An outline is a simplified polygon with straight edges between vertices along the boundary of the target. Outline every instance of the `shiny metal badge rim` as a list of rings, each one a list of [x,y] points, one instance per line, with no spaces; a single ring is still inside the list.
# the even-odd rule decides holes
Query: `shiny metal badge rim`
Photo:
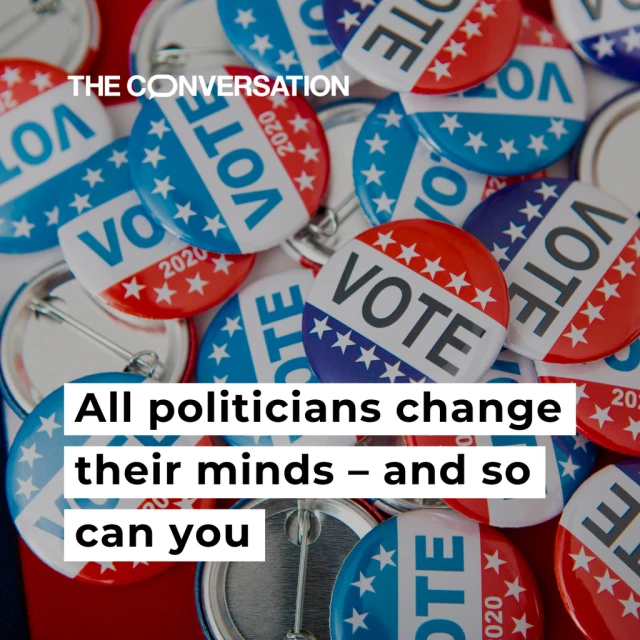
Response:
[[[94,58],[98,51],[102,34],[102,27],[100,15],[96,0],[76,0],[78,5],[83,5],[85,16],[81,16],[76,25],[80,31],[80,37],[70,37],[66,38],[72,51],[67,50],[62,61],[49,59],[35,55],[18,55],[4,52],[4,50],[0,50],[0,58],[30,58],[62,68],[69,73],[81,74],[88,70]],[[0,34],[14,23],[33,13],[40,20],[46,20],[49,14],[56,14],[65,10],[65,3],[70,0],[31,0],[30,7],[16,15],[7,23],[0,25]],[[39,26],[38,22],[22,30],[18,37],[9,42],[9,47],[22,36],[28,35],[31,31]]]
[[[213,58],[211,66],[238,65],[240,62],[231,45],[226,49],[213,48],[207,51],[196,48],[188,49],[180,47],[175,47],[175,52],[169,47],[158,49],[156,45],[161,27],[176,12],[195,0],[154,0],[145,9],[138,20],[134,29],[129,48],[129,59],[131,76],[138,75],[147,78],[155,73],[177,73],[185,67],[180,62],[179,56],[199,55],[211,53]],[[143,102],[148,98],[143,94],[137,98]]]
[[[609,134],[618,126],[620,122],[633,113],[640,111],[640,89],[635,87],[617,95],[600,107],[587,123],[581,140],[575,149],[572,157],[571,170],[572,177],[607,191],[599,179],[600,154]],[[625,201],[617,194],[612,194],[623,202]]]
[[[390,516],[395,516],[410,511],[415,511],[425,509],[451,509],[445,502],[439,499],[377,499],[373,501],[373,505],[381,512]]]
[[[332,238],[340,231],[340,224],[350,216],[360,211],[366,217],[361,208],[354,186],[353,192],[346,197],[340,204],[333,209],[322,206],[305,227],[282,243],[283,250],[296,261],[300,261],[303,265],[318,269],[324,266],[333,253],[328,251],[323,245],[323,237]],[[344,124],[362,123],[380,101],[373,98],[347,98],[330,102],[319,107],[316,112],[325,132]]]
[[[195,583],[196,603],[199,617],[204,634],[211,640],[244,640],[234,622],[228,607],[225,588],[229,563],[222,562],[198,563]],[[232,509],[250,509],[257,508],[265,510],[265,518],[287,513],[289,517],[302,509],[306,512],[316,512],[334,517],[350,528],[360,540],[380,522],[373,510],[369,511],[364,505],[349,499],[296,500],[290,499],[245,499],[236,503]],[[313,640],[313,636],[304,634],[289,634],[283,629],[283,638],[302,639]],[[215,584],[215,594],[211,594],[211,583]],[[297,606],[296,617],[301,610]]]
[[[0,320],[0,393],[19,417],[24,418],[39,403],[30,392],[26,371],[15,366],[16,362],[22,362],[21,348],[25,337],[27,321],[34,313],[54,317],[58,321],[73,325],[75,318],[58,310],[49,300],[49,293],[57,287],[74,279],[66,264],[61,262],[47,268],[19,287],[7,305]],[[157,371],[157,354],[142,350],[137,353],[127,353],[114,342],[94,332],[90,327],[81,326],[77,329],[94,343],[100,341],[101,346],[115,353],[120,349],[123,360],[123,370],[137,372],[136,363],[145,362],[151,369],[151,376],[160,381],[181,382],[191,375],[197,344],[193,325],[186,320],[173,321],[159,321],[171,331],[170,336],[174,358],[169,360],[170,367],[166,368],[167,378],[155,377],[158,372],[161,377],[164,370]],[[158,321],[150,321],[119,313],[115,313],[86,294],[105,314],[133,326],[150,327]]]

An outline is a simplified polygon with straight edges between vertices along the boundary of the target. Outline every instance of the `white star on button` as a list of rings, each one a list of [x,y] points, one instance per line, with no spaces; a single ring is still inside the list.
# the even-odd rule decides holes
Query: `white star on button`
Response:
[[[213,258],[212,261],[215,266],[214,273],[223,272],[227,275],[229,274],[229,268],[232,266],[233,262],[229,261],[223,253],[219,258]]]
[[[345,354],[347,348],[356,344],[350,338],[352,332],[351,330],[345,334],[341,334],[336,331],[337,340],[332,346],[332,348],[340,348],[343,354]]]
[[[591,302],[587,301],[587,309],[580,311],[580,313],[586,315],[589,320],[589,324],[593,324],[592,323],[595,319],[604,320],[604,318],[600,313],[604,306],[594,306]]]
[[[308,189],[313,191],[313,183],[315,179],[315,176],[310,176],[304,171],[302,171],[301,175],[293,179],[298,183],[300,191],[304,191]]]
[[[162,141],[164,134],[172,130],[166,125],[166,121],[163,117],[159,122],[151,121],[151,128],[148,133],[148,135],[156,135]]]
[[[306,119],[302,117],[298,112],[294,119],[289,121],[289,124],[291,124],[294,130],[294,133],[297,133],[301,131],[308,132],[308,126],[311,119]]]
[[[297,151],[304,156],[304,161],[305,165],[309,161],[318,162],[318,155],[321,149],[312,147],[308,141],[304,149]]]
[[[225,224],[221,222],[220,218],[220,214],[216,214],[215,218],[204,217],[207,221],[207,225],[203,229],[203,231],[211,231],[214,237],[217,237],[218,232],[223,229],[228,228]]]
[[[231,338],[236,331],[244,331],[240,323],[241,317],[240,316],[233,318],[227,317],[225,326],[221,330],[227,332]]]
[[[368,154],[372,154],[376,152],[379,152],[386,155],[385,147],[388,143],[388,140],[382,140],[377,132],[372,140],[365,140],[365,143],[369,145],[370,149]]]
[[[465,33],[467,40],[468,40],[475,36],[482,36],[479,23],[475,23],[467,19],[463,25],[459,29]]]
[[[623,618],[628,615],[632,615],[638,619],[639,618],[638,611],[640,607],[640,601],[635,601],[633,592],[630,592],[629,598],[627,600],[619,599],[619,602],[623,605],[624,609],[621,615]]]
[[[408,246],[401,245],[401,252],[396,258],[398,261],[403,260],[405,261],[405,264],[409,265],[411,260],[416,257],[421,257],[415,250],[417,243],[415,243],[410,247],[406,247]]]
[[[180,509],[193,509],[193,504],[195,501],[195,499],[183,499],[175,503],[175,506],[179,508]]]
[[[27,500],[31,500],[31,494],[39,490],[39,487],[33,484],[33,480],[31,476],[27,480],[23,480],[17,477],[17,481],[20,486],[15,492],[15,496],[24,495]]]
[[[187,282],[190,286],[188,293],[197,292],[202,295],[204,295],[204,288],[208,283],[208,281],[204,281],[201,277],[199,273],[197,273],[194,278],[185,278]]]
[[[503,154],[509,162],[512,156],[519,153],[515,146],[515,140],[507,141],[500,139],[501,148],[496,152],[499,154]]]
[[[629,248],[633,250],[636,254],[636,258],[640,258],[640,239],[636,237],[635,239],[634,237],[634,243],[631,245],[629,245]]]
[[[46,89],[53,87],[53,84],[50,78],[50,72],[42,73],[38,71],[35,71],[35,76],[30,82],[33,86],[37,87],[39,94]]]
[[[56,205],[51,212],[45,212],[45,216],[47,217],[47,226],[53,226],[58,224],[59,216],[59,209]]]
[[[396,199],[389,199],[385,192],[383,192],[379,198],[372,198],[372,201],[376,204],[377,208],[376,213],[380,213],[384,211],[391,214],[392,212],[391,206],[396,202]]]
[[[574,324],[570,324],[570,331],[562,335],[570,339],[572,343],[572,348],[576,347],[578,343],[589,344],[584,335],[587,329],[588,328],[578,329]]]
[[[103,574],[106,570],[116,571],[114,564],[111,562],[99,562],[101,568],[100,573]]]
[[[369,370],[370,363],[374,361],[380,360],[380,358],[375,355],[375,345],[368,350],[366,350],[362,347],[359,347],[361,352],[361,356],[356,360],[357,363],[360,362],[364,364],[367,370]]]
[[[509,224],[509,229],[501,231],[503,234],[508,235],[511,239],[511,243],[515,242],[516,240],[521,239],[526,240],[526,237],[523,232],[525,225],[519,226],[510,221]]]
[[[168,175],[165,179],[161,180],[154,178],[155,187],[151,193],[154,194],[159,194],[166,200],[169,192],[176,189],[170,183],[170,178]]]
[[[79,194],[74,194],[74,201],[69,204],[69,206],[75,208],[78,214],[82,214],[85,209],[90,209],[91,205],[89,202],[89,195],[83,196],[77,195]]]
[[[629,425],[623,429],[624,431],[628,431],[632,434],[634,442],[640,433],[640,421],[635,421],[629,416]]]
[[[376,576],[366,578],[362,572],[360,572],[359,580],[351,584],[359,589],[359,594],[361,598],[365,592],[370,592],[375,593],[372,583]]]
[[[44,457],[36,452],[36,443],[33,443],[31,447],[26,447],[20,444],[20,448],[22,452],[22,456],[18,462],[26,462],[32,468],[35,460]]]
[[[354,0],[352,1],[358,4],[359,4],[361,10],[363,10],[367,8],[368,7],[374,7],[376,6],[374,0]]]
[[[157,295],[156,303],[165,302],[171,305],[172,303],[171,298],[176,292],[175,290],[171,290],[168,286],[168,282],[165,282],[162,288],[153,288]]]
[[[119,152],[114,149],[112,155],[107,161],[115,164],[118,170],[123,164],[128,163],[127,150]]]
[[[587,447],[589,443],[589,441],[585,437],[581,435],[576,435],[574,441],[574,445],[573,449],[575,450],[579,448],[587,452]],[[585,386],[584,384],[583,387]]]
[[[521,587],[519,584],[519,578],[517,575],[513,582],[508,582],[506,579],[504,582],[508,589],[504,597],[512,596],[519,602],[521,593],[526,591],[526,588]]]
[[[454,39],[451,39],[446,47],[442,48],[446,51],[451,55],[452,60],[454,60],[459,56],[467,56],[467,52],[465,50],[466,42],[458,42]]]
[[[589,397],[586,393],[585,388],[586,390],[586,383],[580,386],[576,386],[576,404],[579,404],[581,400],[585,399],[589,399]]]
[[[630,29],[621,39],[626,47],[626,53],[632,53],[636,49],[640,48],[640,33],[634,29]]]
[[[505,260],[509,261],[511,259],[507,256],[508,250],[509,252],[509,247],[500,247],[494,242],[493,249],[491,252],[494,258],[498,261]]]
[[[157,166],[160,161],[166,159],[166,157],[160,153],[160,146],[158,146],[152,150],[144,148],[144,151],[146,155],[145,159],[143,160],[143,164],[148,163],[152,164],[153,168],[157,170]]]
[[[589,563],[595,559],[595,556],[590,556],[586,553],[585,548],[586,547],[582,546],[581,551],[577,554],[568,554],[574,561],[573,572],[581,568],[586,570],[589,574],[590,572]]]
[[[620,580],[612,578],[608,569],[606,569],[604,574],[600,577],[594,575],[595,580],[599,581],[599,586],[597,591],[597,595],[605,590],[615,596],[613,586],[619,582]]]
[[[438,257],[436,261],[432,261],[425,259],[426,264],[425,268],[420,273],[426,273],[430,276],[433,281],[438,272],[445,270],[440,264],[441,257]]]
[[[563,470],[561,477],[568,476],[575,480],[575,471],[580,469],[580,465],[573,464],[572,455],[569,455],[567,461],[558,460],[558,464],[562,466]]]
[[[615,57],[614,47],[615,45],[615,40],[607,38],[606,34],[601,34],[598,42],[592,45],[592,49],[596,51],[598,60],[601,60],[606,57]]]
[[[191,202],[189,202],[184,205],[180,205],[176,203],[177,213],[173,217],[173,219],[179,219],[183,220],[187,225],[190,218],[199,214],[191,209]]]
[[[288,72],[293,65],[299,64],[295,56],[295,50],[290,51],[286,52],[279,50],[279,58],[276,62],[276,64],[283,66],[287,72]]]
[[[362,175],[366,176],[366,185],[369,185],[371,183],[375,183],[381,186],[383,186],[380,179],[386,172],[377,169],[376,165],[372,163],[371,167],[367,170],[361,170]]]
[[[611,297],[615,297],[619,298],[621,297],[617,290],[619,283],[614,284],[610,284],[607,280],[603,280],[603,286],[595,290],[603,293],[605,297],[605,301],[608,301]]]
[[[512,633],[521,633],[526,639],[528,629],[532,628],[535,625],[529,624],[526,620],[526,613],[519,619],[512,617],[512,621],[513,621],[515,625],[514,629]]]
[[[389,379],[391,383],[395,383],[396,379],[399,377],[408,377],[400,371],[400,360],[394,365],[390,365],[385,362],[385,372],[379,376],[381,380],[385,378]]]
[[[528,149],[532,149],[536,154],[538,158],[542,152],[548,150],[548,146],[544,143],[544,135],[538,136],[537,137],[529,134],[530,139],[530,143],[527,147]]]
[[[465,280],[466,272],[464,272],[459,275],[455,275],[452,273],[449,274],[451,278],[450,283],[446,285],[446,288],[454,288],[457,294],[459,295],[462,288],[470,284]]]
[[[249,49],[257,51],[262,58],[265,55],[266,51],[273,48],[273,46],[270,42],[268,33],[267,35],[263,36],[254,35],[254,42],[249,47]]]
[[[55,413],[48,418],[40,417],[41,425],[38,430],[38,433],[42,432],[46,432],[51,439],[53,436],[53,431],[62,427],[61,425],[55,422]]]
[[[495,3],[488,3],[484,0],[473,10],[480,14],[483,20],[485,20],[489,17],[497,17],[495,10]]]
[[[328,315],[323,320],[319,320],[316,318],[314,318],[314,328],[310,330],[310,334],[317,334],[319,340],[322,340],[324,333],[328,331],[334,331],[328,325]]]
[[[462,128],[462,125],[458,121],[458,114],[455,114],[449,117],[447,114],[443,114],[443,122],[440,126],[441,129],[447,129],[452,136],[456,129]]]
[[[389,244],[393,244],[397,242],[392,238],[392,232],[385,234],[378,232],[378,240],[372,246],[380,246],[385,253]]]
[[[488,303],[497,301],[490,295],[492,289],[491,287],[485,291],[481,291],[480,289],[476,288],[475,289],[477,296],[470,302],[477,303],[481,305],[484,311]]]
[[[527,216],[528,223],[535,218],[543,218],[542,214],[540,213],[540,209],[542,205],[534,205],[527,200],[525,208],[518,211]]]
[[[483,141],[483,133],[474,134],[470,132],[468,132],[469,139],[464,146],[472,147],[477,155],[480,148],[489,146]]]
[[[234,21],[236,23],[242,25],[243,29],[247,29],[250,24],[257,22],[257,21],[253,14],[253,8],[248,10],[238,10],[238,14]]]
[[[620,256],[618,263],[612,269],[618,270],[621,276],[621,281],[628,275],[634,276],[636,275],[633,269],[634,262],[625,262]]]
[[[144,290],[147,286],[138,284],[136,277],[133,277],[130,283],[123,282],[123,287],[125,288],[126,292],[123,299],[126,299],[133,296],[140,301],[140,291]]]
[[[562,136],[568,134],[568,130],[565,128],[564,124],[565,122],[563,118],[558,120],[551,118],[551,126],[546,131],[555,135],[557,140],[561,140]],[[553,195],[553,197],[558,197],[557,195]],[[555,187],[552,188],[555,189]]]
[[[87,168],[87,173],[81,180],[88,182],[91,188],[95,188],[93,187],[99,182],[104,184],[104,180],[101,175],[102,173],[102,169],[94,170]]]
[[[385,128],[393,127],[400,128],[400,123],[402,119],[402,115],[398,113],[392,108],[387,114],[380,114],[377,116],[385,121]]]
[[[545,28],[535,33],[541,45],[550,45],[554,44],[554,34],[547,29]]]
[[[487,563],[484,568],[485,570],[489,569],[493,569],[499,576],[500,570],[501,565],[508,563],[499,557],[499,550],[495,550],[494,554],[490,554],[484,553]]]
[[[609,417],[609,412],[612,407],[601,408],[597,405],[594,405],[596,410],[594,414],[589,418],[598,422],[600,428],[602,429],[605,423],[610,421],[613,422],[613,419]]]
[[[19,83],[23,81],[20,75],[20,68],[12,68],[5,65],[4,72],[0,77],[7,85],[8,88],[10,88],[15,84]]]
[[[556,190],[558,185],[548,185],[542,181],[540,189],[536,190],[535,192],[543,197],[544,203],[550,198],[558,199],[558,196]]]
[[[372,556],[372,560],[377,560],[380,564],[380,571],[382,571],[387,565],[396,567],[396,563],[391,559],[396,552],[396,550],[386,551],[382,545],[380,545],[380,551],[378,555]]]
[[[226,344],[219,346],[214,344],[212,353],[208,357],[208,359],[215,359],[217,365],[219,365],[224,358],[228,358],[232,357],[226,351],[228,345]]]
[[[427,70],[436,76],[436,81],[440,81],[444,77],[452,77],[449,68],[451,64],[450,62],[444,63],[435,58],[432,66]]]
[[[352,625],[352,634],[356,632],[356,630],[360,628],[369,630],[367,626],[364,621],[369,612],[365,612],[361,614],[357,612],[357,611],[354,607],[353,610],[352,617],[343,621]]]
[[[29,222],[25,215],[23,216],[20,221],[12,221],[11,223],[14,227],[14,238],[22,237],[31,238],[31,232],[35,227],[36,225]]]
[[[337,22],[343,25],[345,32],[349,31],[351,28],[356,27],[361,25],[358,19],[359,15],[359,12],[350,12],[345,9],[341,18],[337,19]]]
[[[288,100],[286,95],[280,94],[275,95],[268,98],[272,102],[272,107],[274,110],[283,107],[287,106]]]

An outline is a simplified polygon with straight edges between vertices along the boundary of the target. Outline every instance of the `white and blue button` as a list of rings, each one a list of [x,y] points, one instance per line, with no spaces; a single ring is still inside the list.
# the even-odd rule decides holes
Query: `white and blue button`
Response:
[[[68,72],[41,62],[19,59],[3,59],[0,66],[0,253],[30,253],[56,246],[59,210],[57,206],[57,199],[73,167],[112,140],[112,127],[105,110],[96,96],[84,96],[84,85],[80,84],[80,95],[73,96],[73,83],[67,79]]]
[[[490,79],[460,94],[438,97],[402,95],[403,105],[418,133],[451,161],[473,171],[501,176],[523,175],[546,168],[571,151],[582,133],[587,114],[586,82],[580,61],[553,26],[532,15],[525,15],[520,43],[508,63]]]
[[[134,185],[144,205],[165,229],[187,243],[205,250],[225,254],[251,253],[272,248],[304,226],[320,206],[328,184],[329,154],[323,128],[309,104],[301,97],[241,95],[223,98],[215,85],[210,96],[200,92],[193,96],[152,99],[145,103],[134,125],[129,147],[129,159]],[[212,75],[257,75],[253,70],[235,67],[215,69],[201,75],[208,79]]]
[[[272,77],[334,75],[340,77],[349,76],[351,85],[359,79],[343,61],[329,35],[324,17],[323,0],[240,0],[229,2],[224,0],[217,5],[222,25],[233,46],[248,63],[263,73]]]
[[[636,82],[640,81],[640,3],[633,0],[609,0],[601,2],[591,2],[583,0],[552,0],[551,4],[557,24],[576,52],[586,61],[605,72]]]

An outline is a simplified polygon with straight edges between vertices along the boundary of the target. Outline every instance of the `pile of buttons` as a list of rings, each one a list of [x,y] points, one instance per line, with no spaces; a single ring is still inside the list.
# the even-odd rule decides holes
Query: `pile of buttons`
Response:
[[[359,97],[330,102],[287,96],[224,95],[142,98],[125,125],[93,95],[74,96],[68,74],[87,71],[100,44],[100,21],[94,0],[5,1],[0,9],[0,305],[0,384],[10,451],[6,486],[9,506],[21,538],[45,564],[74,580],[117,586],[149,578],[167,567],[153,563],[67,563],[62,560],[63,508],[213,508],[212,500],[65,501],[62,489],[62,449],[65,444],[212,446],[211,438],[70,438],[63,435],[62,384],[79,380],[103,382],[296,383],[576,382],[577,433],[576,437],[420,437],[392,433],[389,438],[229,437],[214,442],[218,446],[326,444],[424,446],[545,446],[547,454],[547,496],[539,500],[241,500],[234,508],[266,508],[268,564],[205,563],[198,568],[196,603],[204,633],[210,640],[476,638],[543,639],[543,603],[533,575],[517,548],[498,528],[530,527],[559,517],[555,556],[557,583],[567,610],[588,640],[640,638],[640,198],[636,188],[640,141],[640,90],[601,95],[602,74],[640,82],[640,3],[627,1],[552,0],[556,26],[523,9],[519,0],[153,0],[138,21],[129,50],[131,74],[347,75]],[[614,462],[595,473],[597,454],[612,451]],[[305,575],[314,597],[304,602]]]

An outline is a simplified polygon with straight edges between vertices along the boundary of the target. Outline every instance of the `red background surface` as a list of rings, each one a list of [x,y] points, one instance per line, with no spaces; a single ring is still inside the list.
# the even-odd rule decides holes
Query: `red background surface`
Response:
[[[64,577],[44,565],[21,543],[21,554],[30,629],[33,640],[176,640],[198,640],[203,637],[196,611],[194,595],[195,564],[179,563],[158,577],[134,585],[119,587],[106,587],[83,584]],[[564,609],[556,585],[553,566],[553,545],[558,519],[539,526],[520,530],[503,530],[528,560],[540,586],[544,602],[547,636],[551,640],[580,640],[582,636]],[[101,49],[92,69],[93,74],[128,76],[128,48],[130,37],[138,17],[149,0],[98,0],[102,15],[103,37]],[[551,14],[546,0],[523,0],[525,6],[550,19]],[[599,466],[614,461],[614,456],[601,451]]]

